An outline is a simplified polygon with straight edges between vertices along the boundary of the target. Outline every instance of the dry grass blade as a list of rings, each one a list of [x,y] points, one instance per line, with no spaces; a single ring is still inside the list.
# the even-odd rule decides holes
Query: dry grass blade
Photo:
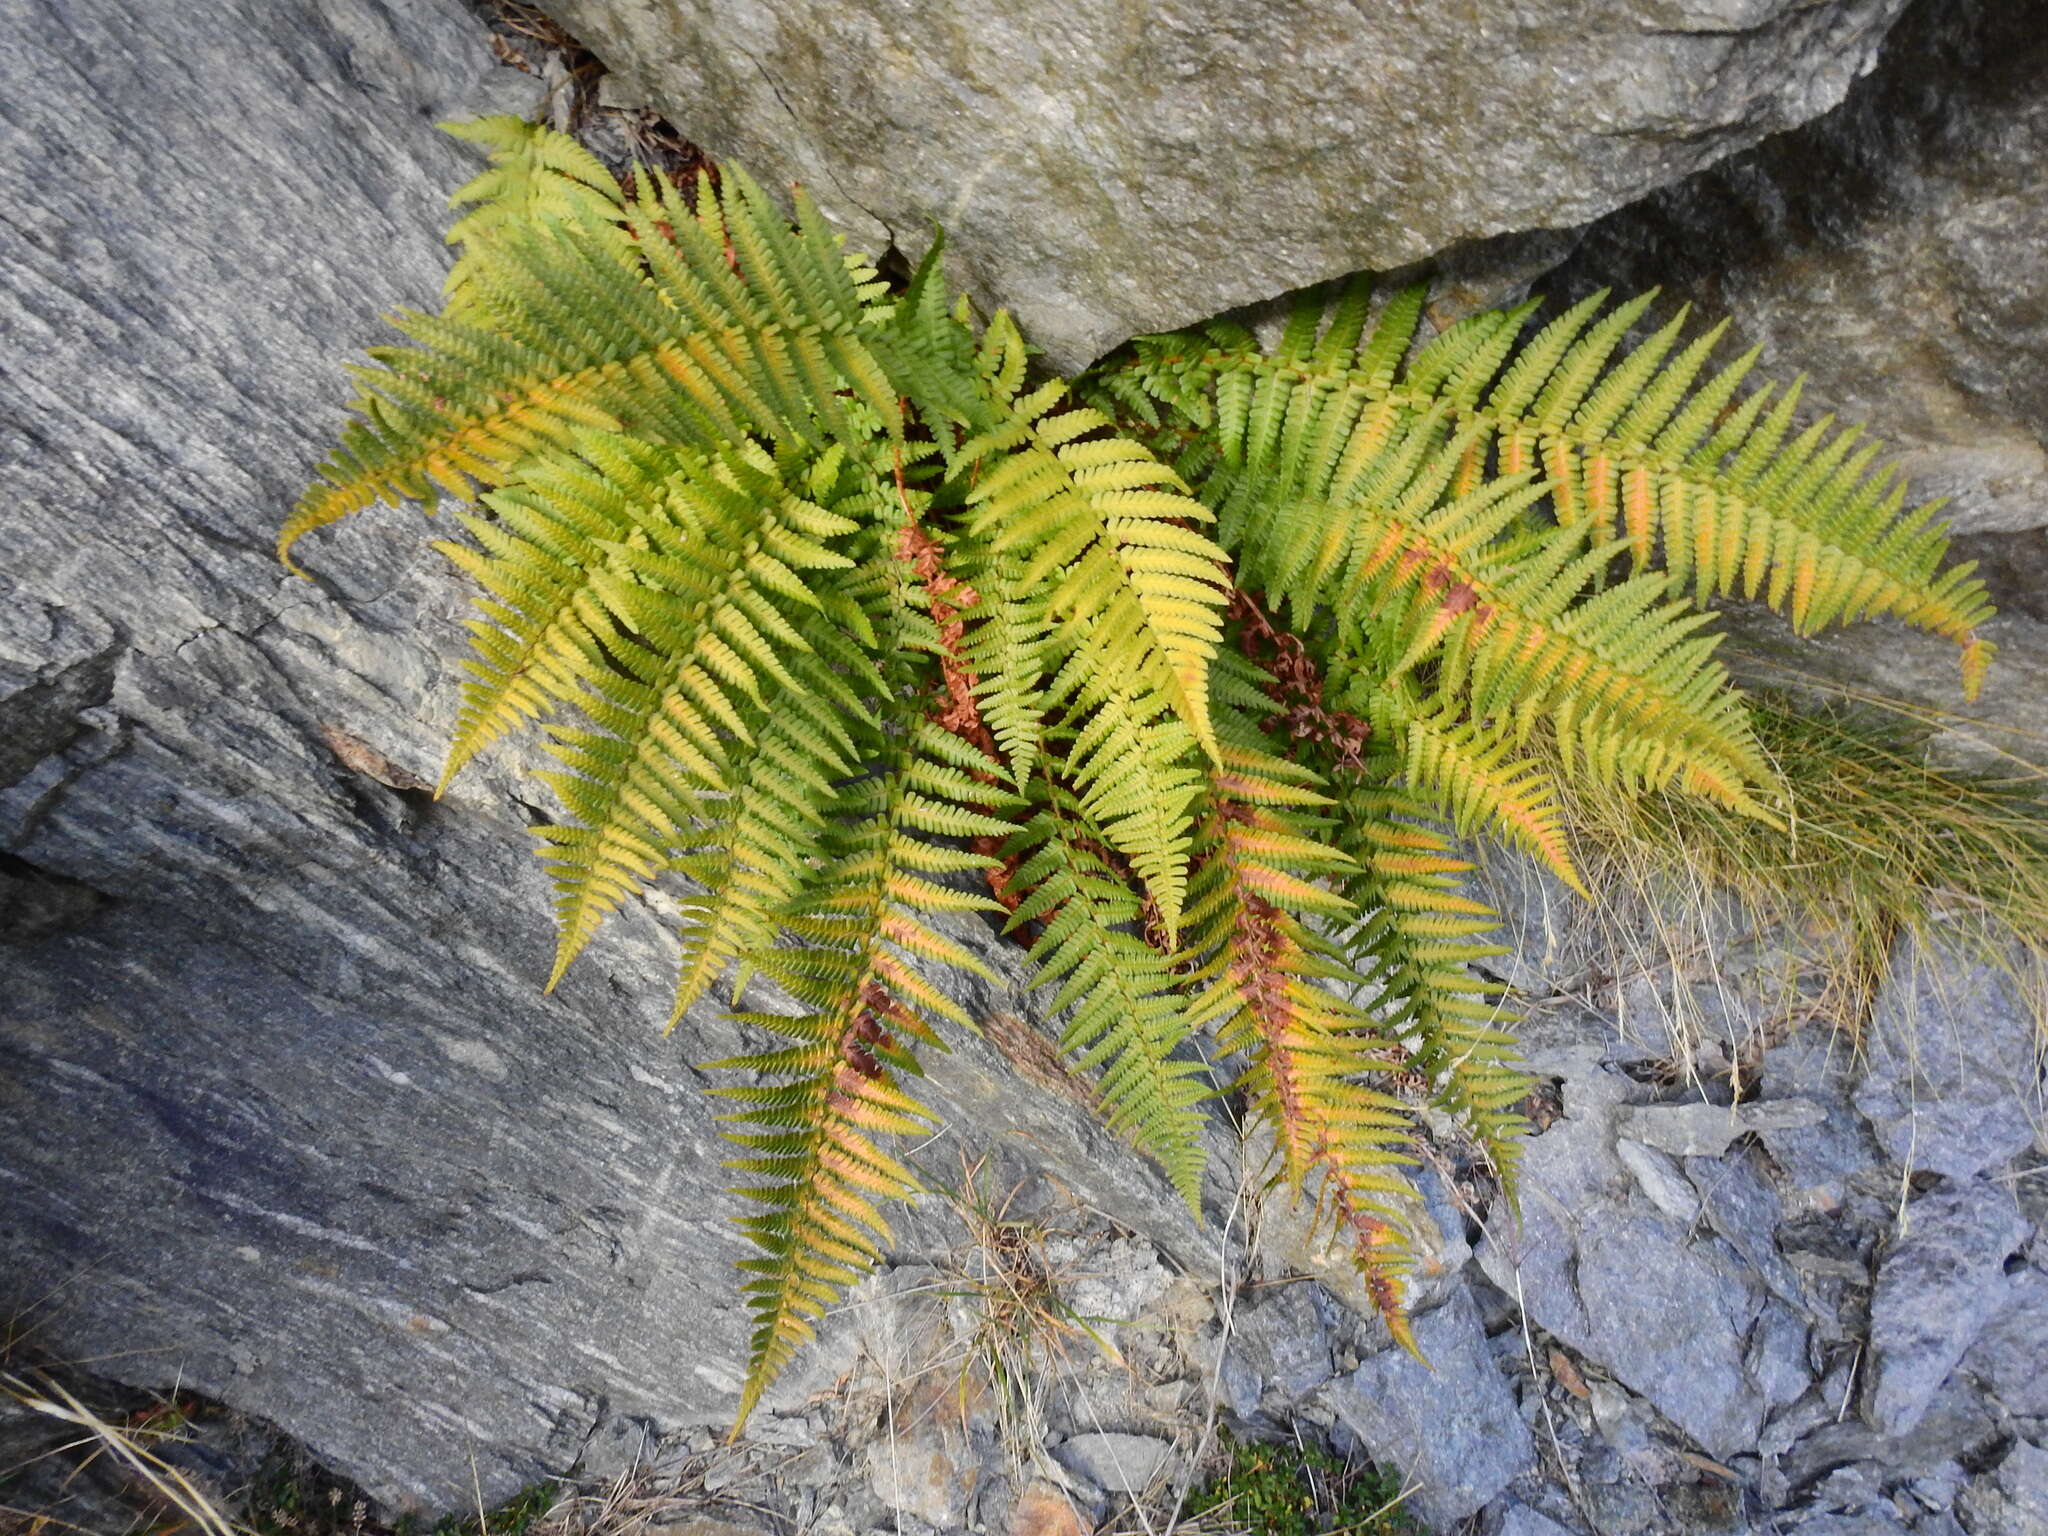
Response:
[[[237,1527],[179,1470],[150,1451],[135,1434],[103,1419],[61,1384],[38,1372],[21,1375],[0,1372],[0,1390],[29,1410],[83,1430],[166,1504],[183,1516],[201,1536],[241,1536]]]

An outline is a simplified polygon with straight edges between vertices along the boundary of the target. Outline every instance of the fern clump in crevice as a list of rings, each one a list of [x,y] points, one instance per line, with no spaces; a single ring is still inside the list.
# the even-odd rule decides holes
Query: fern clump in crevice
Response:
[[[1780,607],[1799,628],[1887,613],[1955,638],[1971,683],[1986,661],[1981,587],[1940,565],[1941,534],[1843,434],[1790,432],[1787,397],[1734,399],[1742,365],[1701,381],[1711,336],[1675,354],[1676,326],[1612,360],[1639,307],[1578,310],[1517,347],[1521,313],[1471,320],[1412,352],[1420,295],[1396,294],[1373,325],[1363,284],[1300,305],[1273,353],[1228,326],[1144,342],[1076,388],[1038,375],[1006,315],[979,327],[942,286],[937,248],[900,293],[843,250],[800,191],[793,223],[737,169],[684,188],[645,170],[621,188],[559,135],[500,118],[464,130],[493,150],[493,168],[461,192],[460,254],[443,313],[399,316],[407,344],[374,351],[351,426],[284,530],[279,549],[375,500],[466,503],[450,553],[481,588],[459,726],[442,783],[510,730],[540,731],[565,819],[536,833],[557,892],[556,980],[618,906],[671,873],[688,879],[675,1017],[725,985],[734,1017],[781,1042],[719,1066],[755,1254],[742,1265],[756,1334],[741,1416],[886,1236],[880,1203],[917,1187],[885,1142],[931,1123],[915,1094],[919,1053],[974,1025],[930,973],[981,964],[947,929],[952,918],[987,912],[1016,934],[1108,1119],[1198,1203],[1206,1075],[1189,1045],[1213,1037],[1275,1129],[1287,1170],[1354,1254],[1403,1339],[1404,1195],[1421,1117],[1448,1115],[1512,1184],[1521,1078],[1499,998],[1480,973],[1494,916],[1464,893],[1455,835],[1494,830],[1579,884],[1560,796],[1567,786],[1691,796],[1734,818],[1771,819],[1772,767],[1721,668],[1704,603],[1737,591]],[[747,1007],[750,977],[784,1007]]]

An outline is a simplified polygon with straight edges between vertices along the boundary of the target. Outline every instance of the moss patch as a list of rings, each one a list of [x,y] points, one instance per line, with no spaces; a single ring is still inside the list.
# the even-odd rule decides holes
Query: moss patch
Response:
[[[1227,1466],[1190,1495],[1189,1510],[1204,1530],[1255,1533],[1259,1536],[1323,1536],[1327,1533],[1360,1533],[1364,1536],[1415,1536],[1421,1529],[1400,1509],[1400,1478],[1367,1464],[1351,1465],[1322,1447],[1259,1443],[1224,1438]]]

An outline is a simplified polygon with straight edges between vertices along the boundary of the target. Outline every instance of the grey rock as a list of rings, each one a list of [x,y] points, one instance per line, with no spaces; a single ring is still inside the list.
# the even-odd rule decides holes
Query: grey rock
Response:
[[[610,1483],[650,1465],[661,1445],[662,1437],[657,1426],[649,1419],[613,1414],[597,1424],[581,1449],[578,1465],[584,1475]]]
[[[1533,1461],[1533,1443],[1507,1383],[1494,1362],[1469,1292],[1460,1288],[1439,1308],[1414,1320],[1416,1340],[1427,1366],[1400,1349],[1390,1348],[1365,1359],[1351,1375],[1327,1388],[1327,1403],[1380,1464],[1398,1468],[1419,1486],[1409,1504],[1423,1520],[1444,1527],[1481,1509]]]
[[[1589,1483],[1583,1491],[1590,1522],[1600,1536],[1654,1536],[1667,1525],[1667,1509],[1654,1490],[1632,1479],[1619,1479]]]
[[[328,728],[362,741],[413,779],[432,777],[455,709],[464,585],[424,543],[415,511],[370,512],[320,543],[315,583],[286,578],[269,552],[277,524],[323,454],[348,390],[341,361],[383,335],[378,314],[436,299],[445,267],[445,196],[476,169],[473,151],[432,131],[435,119],[532,105],[532,82],[495,65],[476,21],[456,0],[253,0],[152,12],[94,0],[30,0],[0,30],[0,150],[10,212],[0,231],[7,384],[0,405],[0,698],[5,717],[0,844],[26,867],[92,895],[60,922],[11,932],[0,971],[0,1269],[24,1295],[50,1297],[37,1322],[50,1348],[143,1386],[180,1384],[279,1425],[389,1506],[457,1510],[567,1469],[604,1412],[680,1427],[729,1424],[747,1345],[722,1147],[692,1062],[730,1054],[746,1042],[708,1009],[659,1036],[674,952],[656,903],[639,906],[547,997],[548,883],[525,846],[532,788],[509,753],[432,805],[337,758]],[[1117,1218],[1204,1275],[1216,1271],[1216,1245],[1076,1099],[1023,1077],[1000,1052],[1035,1039],[1007,988],[956,988],[996,1037],[932,1062],[932,1105],[948,1126],[933,1173],[957,1178],[959,1148],[1002,1141],[1107,1212],[1136,1197]]]
[[[1989,1476],[1975,1481],[1959,1496],[1958,1505],[1971,1536],[2036,1536],[2048,1528],[2048,1451],[2021,1439]]]
[[[1871,1303],[1870,1358],[1864,1404],[1864,1415],[1879,1432],[1894,1436],[1912,1430],[1946,1379],[2007,1296],[2002,1264],[2028,1234],[2009,1189],[1977,1180],[1937,1190],[1905,1207],[1898,1236],[1880,1264]]]
[[[829,214],[866,241],[922,249],[931,220],[946,226],[957,272],[982,298],[1012,307],[1058,363],[1077,364],[1131,333],[1170,327],[1353,269],[1394,267],[1476,236],[1576,224],[1833,106],[1871,61],[1904,0],[1590,0],[1530,0],[1479,25],[1457,10],[1311,10],[1274,1],[1072,6],[1052,18],[1035,6],[773,0],[713,6],[702,0],[557,0],[556,13],[696,141],[747,164],[764,182],[806,181]]]
[[[1660,1219],[1643,1219],[1594,1207],[1583,1214],[1578,1245],[1579,1304],[1591,1322],[1585,1340],[1566,1340],[1608,1364],[1625,1383],[1651,1400],[1661,1412],[1719,1457],[1752,1445],[1761,1423],[1763,1403],[1742,1365],[1743,1344],[1759,1300],[1740,1277],[1685,1241],[1684,1234]]]
[[[1135,1494],[1147,1491],[1174,1461],[1173,1447],[1166,1441],[1150,1436],[1119,1433],[1091,1433],[1073,1436],[1054,1449],[1054,1457],[1069,1470],[1084,1477],[1106,1492]]]
[[[1689,1158],[1685,1167],[1713,1229],[1740,1254],[1772,1294],[1795,1307],[1804,1309],[1809,1302],[1798,1275],[1780,1252],[1776,1232],[1784,1216],[1780,1200],[1759,1166],[1761,1159],[1752,1149],[1743,1149],[1722,1158]]]
[[[2048,1272],[2048,1176],[2048,1158],[2036,1152],[2024,1155],[2013,1165],[2009,1176],[2023,1217],[2034,1227],[2026,1248],[2027,1261],[2036,1269]]]
[[[1494,1536],[1570,1536],[1569,1531],[1545,1514],[1525,1504],[1512,1503],[1501,1512],[1498,1523],[1493,1529]]]
[[[1500,943],[1505,952],[1488,960],[1488,967],[1514,990],[1528,997],[1544,998],[1577,985],[1605,950],[1596,926],[1587,922],[1585,900],[1543,865],[1521,851],[1491,840],[1478,840],[1471,848],[1473,894],[1501,917]]]
[[[2019,1417],[2048,1417],[2048,1276],[2032,1268],[2010,1277],[2003,1305],[1964,1356],[1964,1366],[2009,1413]]]
[[[1701,1215],[1702,1207],[1698,1193],[1669,1153],[1623,1136],[1616,1141],[1616,1155],[1634,1177],[1638,1186],[1657,1209],[1678,1223],[1689,1224]]]
[[[1829,1511],[1801,1521],[1793,1528],[1802,1536],[1904,1536],[1913,1529],[1903,1522],[1888,1502],[1874,1501],[1869,1505],[1850,1511]]]
[[[1835,1212],[1845,1203],[1852,1181],[1878,1166],[1882,1155],[1865,1121],[1848,1102],[1855,1083],[1852,1044],[1839,1033],[1815,1028],[1797,1032],[1789,1041],[1766,1051],[1759,1090],[1766,1098],[1801,1097],[1823,1105],[1824,1117],[1814,1124],[1762,1128],[1757,1135],[1776,1169],[1775,1186],[1795,1214]]]
[[[2032,1144],[2041,1110],[2038,1052],[2031,1015],[2015,981],[2008,972],[1958,954],[1927,950],[1903,944],[1873,1013],[1867,1045],[1869,1064],[1854,1099],[1888,1153],[1903,1165],[1965,1179],[2006,1162]]]
[[[1610,1447],[1625,1456],[1634,1458],[1649,1450],[1652,1444],[1646,1421],[1647,1416],[1637,1400],[1611,1383],[1597,1380],[1588,1384],[1593,1418],[1601,1436]]]
[[[1630,1109],[1617,1118],[1618,1132],[1676,1157],[1719,1157],[1736,1138],[1747,1133],[1803,1128],[1820,1123],[1825,1117],[1824,1107],[1809,1100],[1791,1098],[1747,1102],[1725,1107],[1709,1103],[1661,1104]]]
[[[1224,1381],[1234,1384],[1231,1407],[1242,1417],[1249,1417],[1269,1394],[1283,1410],[1308,1397],[1334,1373],[1331,1341],[1307,1283],[1272,1286],[1254,1306],[1240,1306],[1233,1314],[1233,1328],[1224,1369]]]
[[[1948,1510],[1967,1480],[1968,1474],[1960,1464],[1952,1462],[1932,1473],[1910,1479],[1908,1488],[1916,1502],[1928,1511],[1939,1512]]]
[[[1775,1299],[1766,1303],[1749,1338],[1745,1360],[1746,1367],[1762,1393],[1767,1408],[1774,1409],[1797,1401],[1813,1381],[1809,1350],[1810,1328],[1805,1318],[1793,1308]]]
[[[1245,1353],[1239,1349],[1227,1352],[1216,1371],[1216,1390],[1222,1404],[1240,1421],[1248,1421],[1259,1413],[1264,1393],[1264,1383]]]
[[[1562,1115],[1526,1144],[1520,1177],[1522,1217],[1519,1229],[1495,1222],[1478,1248],[1482,1271],[1538,1325],[1590,1359],[1602,1364],[1718,1457],[1753,1446],[1762,1421],[1763,1401],[1743,1365],[1744,1345],[1763,1292],[1712,1250],[1689,1241],[1689,1230],[1629,1197],[1633,1181],[1613,1152],[1616,1122],[1648,1095],[1642,1084],[1599,1064],[1608,1028],[1595,1018],[1546,1012],[1528,1020],[1530,1058],[1537,1069],[1564,1077]]]

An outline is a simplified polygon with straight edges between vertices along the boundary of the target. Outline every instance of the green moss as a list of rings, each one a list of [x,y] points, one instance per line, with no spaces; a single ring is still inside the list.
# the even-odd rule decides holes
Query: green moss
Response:
[[[1369,1464],[1351,1466],[1321,1447],[1241,1441],[1225,1437],[1229,1465],[1190,1496],[1189,1514],[1202,1518],[1202,1528],[1274,1536],[1329,1536],[1333,1533],[1355,1533],[1359,1536],[1412,1536],[1421,1529],[1399,1508],[1400,1479]]]

